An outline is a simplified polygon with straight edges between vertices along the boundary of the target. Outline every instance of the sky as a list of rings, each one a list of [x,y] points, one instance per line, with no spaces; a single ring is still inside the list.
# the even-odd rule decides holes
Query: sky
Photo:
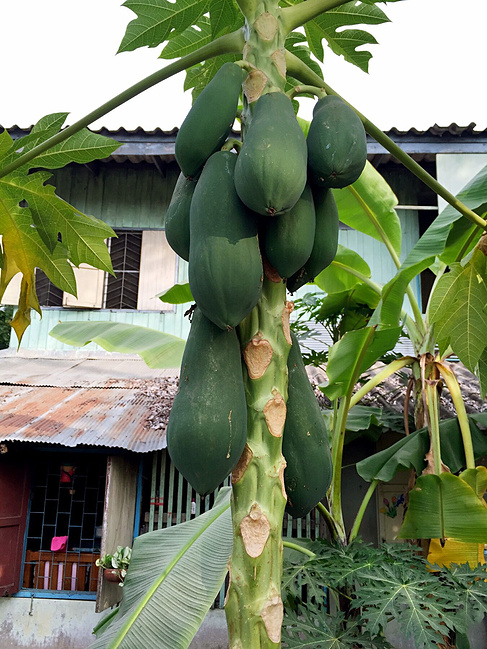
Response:
[[[405,130],[413,127],[423,130],[435,124],[446,126],[454,122],[463,127],[474,121],[478,130],[487,129],[487,101],[485,31],[487,20],[487,0],[404,0],[380,6],[393,22],[368,28],[380,43],[370,48],[373,54],[367,75],[336,56],[325,46],[324,75],[329,85],[385,131],[393,127]],[[126,88],[165,65],[167,61],[157,58],[162,48],[144,49],[115,55],[127,25],[136,16],[118,0],[17,0],[11,3],[4,0],[0,2],[0,23],[2,27],[0,42],[1,79],[0,92],[0,125],[28,127],[48,113],[69,111],[68,123],[72,123]],[[104,126],[116,131],[119,127],[169,130],[180,125],[191,105],[190,92],[183,93],[184,74],[180,74],[140,95],[92,125],[95,129]],[[312,101],[304,101],[302,117],[310,118]]]

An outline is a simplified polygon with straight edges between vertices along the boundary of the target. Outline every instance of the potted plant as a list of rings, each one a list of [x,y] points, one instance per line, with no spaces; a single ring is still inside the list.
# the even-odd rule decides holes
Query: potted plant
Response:
[[[106,554],[96,560],[96,565],[104,570],[104,578],[108,581],[116,583],[123,587],[123,582],[127,572],[130,562],[132,550],[129,546],[123,547],[118,545],[116,552],[112,554]]]

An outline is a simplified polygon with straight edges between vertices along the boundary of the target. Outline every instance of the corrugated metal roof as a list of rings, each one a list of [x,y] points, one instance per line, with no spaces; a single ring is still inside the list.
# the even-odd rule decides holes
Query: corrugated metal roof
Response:
[[[166,447],[165,430],[169,414],[177,388],[177,370],[160,370],[148,368],[141,359],[104,357],[93,358],[61,357],[57,358],[13,356],[6,350],[0,354],[0,442],[17,441],[56,444],[69,447],[84,445],[121,448],[140,453],[158,450]]]
[[[56,444],[67,447],[92,446],[125,449],[139,453],[143,453],[166,448],[165,422],[154,422],[153,413],[155,404],[159,406],[162,398],[172,403],[176,389],[176,379],[167,379],[156,384],[149,385],[141,381],[137,387],[132,382],[130,388],[79,388],[0,385],[0,442],[14,441]]]
[[[466,126],[460,126],[455,123],[443,127],[436,124],[425,130],[419,130],[415,128],[404,131],[393,128],[385,132],[408,153],[419,161],[426,159],[434,154],[443,152],[454,153],[487,152],[487,130],[476,130],[473,122]],[[129,130],[122,128],[112,131],[105,128],[98,129],[96,132],[119,141],[122,146],[104,161],[127,162],[137,163],[143,161],[158,165],[159,161],[166,163],[174,161],[174,145],[178,129],[174,128],[168,131],[157,129],[150,131],[145,131],[141,126],[133,130]],[[368,140],[368,151],[370,156],[385,155],[391,155],[369,135]],[[7,129],[14,139],[30,133],[30,128],[22,128],[14,126]],[[238,137],[239,133],[235,131],[232,135]]]

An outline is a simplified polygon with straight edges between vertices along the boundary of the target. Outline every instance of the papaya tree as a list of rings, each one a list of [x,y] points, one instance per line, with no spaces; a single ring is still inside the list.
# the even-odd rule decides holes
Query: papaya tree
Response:
[[[161,56],[176,60],[62,131],[44,133],[38,141],[27,142],[21,153],[8,141],[0,175],[12,213],[24,199],[33,213],[25,213],[41,231],[48,227],[38,219],[24,188],[11,199],[10,192],[20,173],[31,167],[45,167],[49,150],[58,152],[87,125],[154,84],[187,69],[186,88],[193,88],[194,104],[179,133],[175,151],[182,173],[171,215],[175,247],[190,260],[190,285],[197,304],[181,372],[182,382],[168,430],[168,446],[178,468],[201,493],[207,493],[232,471],[232,498],[224,492],[209,515],[173,533],[166,547],[147,551],[159,559],[163,570],[157,578],[137,556],[137,544],[120,609],[105,625],[93,647],[155,646],[157,636],[161,647],[187,646],[197,627],[196,621],[181,631],[160,610],[167,602],[162,585],[175,578],[175,566],[184,554],[188,568],[196,571],[201,544],[216,542],[209,529],[221,531],[216,541],[220,560],[208,561],[212,589],[225,573],[229,539],[224,527],[231,506],[232,543],[226,611],[231,649],[279,648],[283,615],[281,592],[283,542],[280,534],[284,510],[299,505],[298,512],[319,502],[325,495],[331,475],[329,450],[324,432],[289,445],[285,460],[282,443],[290,426],[299,427],[307,397],[302,390],[304,372],[297,354],[288,361],[293,345],[289,323],[292,304],[286,299],[286,280],[294,290],[313,278],[332,262],[337,247],[338,215],[332,190],[357,182],[365,164],[366,130],[480,230],[487,227],[485,219],[452,196],[372,124],[327,85],[313,56],[322,58],[322,40],[364,70],[371,55],[355,47],[373,42],[365,31],[337,29],[344,25],[379,24],[388,20],[375,1],[313,0],[306,1],[252,0],[199,2],[158,0],[148,5],[129,0],[124,4],[136,13],[121,44],[121,51],[166,43]],[[366,332],[355,370],[371,344],[393,346],[399,332],[400,305],[391,298],[404,286],[400,282],[383,295],[381,318]],[[16,269],[23,271],[25,282],[19,312],[25,316],[34,303],[31,265],[24,268],[12,252],[3,264],[2,287],[7,285]],[[307,141],[296,118],[293,99],[300,94],[319,97]],[[307,444],[307,456],[325,469],[318,485],[313,471],[309,481],[300,451]],[[204,582],[201,594],[191,593],[196,619],[201,619],[208,596]],[[227,139],[237,113],[242,125],[242,141]],[[189,228],[177,206],[184,200],[189,209]],[[291,378],[299,385],[293,402]],[[142,548],[153,542],[148,538],[136,542]],[[10,234],[9,223],[3,228],[3,236]],[[340,494],[333,484],[335,504]],[[292,403],[298,415],[290,417]]]

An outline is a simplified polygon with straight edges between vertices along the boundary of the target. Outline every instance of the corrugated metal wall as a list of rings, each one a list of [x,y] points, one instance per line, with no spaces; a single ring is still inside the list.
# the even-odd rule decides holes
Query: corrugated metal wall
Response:
[[[178,174],[177,166],[173,165],[164,165],[164,177],[154,166],[141,163],[132,167],[120,164],[116,165],[98,165],[96,174],[89,167],[69,166],[54,173],[53,183],[56,187],[56,193],[82,212],[96,217],[108,223],[114,228],[159,229],[164,226],[164,218]]]

